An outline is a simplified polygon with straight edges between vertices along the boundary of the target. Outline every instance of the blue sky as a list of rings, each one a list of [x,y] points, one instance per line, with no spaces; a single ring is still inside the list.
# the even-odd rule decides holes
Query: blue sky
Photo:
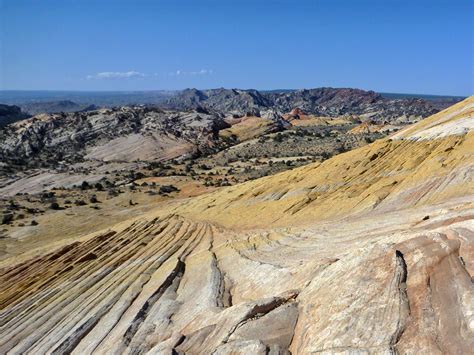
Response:
[[[0,89],[53,90],[135,90],[229,87],[266,89],[286,88],[335,87],[355,87],[379,91],[430,94],[465,95],[473,94],[473,0],[240,0],[162,0],[0,0]]]

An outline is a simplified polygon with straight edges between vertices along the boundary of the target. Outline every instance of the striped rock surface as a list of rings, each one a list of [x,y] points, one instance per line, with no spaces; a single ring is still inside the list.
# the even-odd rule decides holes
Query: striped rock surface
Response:
[[[0,263],[0,353],[23,354],[173,354],[228,354],[387,353],[468,354],[474,347],[474,261],[473,134],[471,130],[473,98],[471,98],[393,137],[333,158],[322,164],[316,164],[190,199],[177,206],[163,207],[104,231],[77,237],[75,241]],[[461,120],[463,129],[452,129],[455,119]],[[445,131],[438,125],[449,124]]]

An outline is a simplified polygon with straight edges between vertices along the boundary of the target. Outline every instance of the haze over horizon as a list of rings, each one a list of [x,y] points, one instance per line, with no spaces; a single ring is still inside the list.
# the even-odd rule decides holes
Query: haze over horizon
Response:
[[[232,88],[251,88],[261,90],[324,87],[352,87],[381,92],[467,96],[473,94],[472,40],[472,2],[464,0],[409,1],[395,0],[381,3],[374,0],[354,1],[240,1],[237,5],[230,1],[157,1],[69,1],[47,0],[40,2],[28,0],[2,0],[0,4],[0,41],[0,90],[58,90],[109,91],[173,90],[195,87],[200,89],[221,87]]]

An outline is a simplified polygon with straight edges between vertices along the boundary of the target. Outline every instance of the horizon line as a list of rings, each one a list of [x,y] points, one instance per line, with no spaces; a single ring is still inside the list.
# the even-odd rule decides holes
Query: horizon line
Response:
[[[368,89],[362,89],[355,87],[343,87],[321,86],[315,86],[317,87],[305,88],[288,88],[266,89],[262,89],[230,87],[201,88],[191,87],[187,87],[183,89],[151,89],[129,90],[90,90],[68,89],[0,89],[0,93],[3,92],[54,92],[59,93],[63,92],[88,93],[133,93],[156,92],[177,92],[189,89],[195,89],[200,91],[222,89],[232,90],[232,89],[248,91],[248,90],[263,91],[291,91],[308,90],[324,88],[341,89],[356,89],[366,91],[372,91],[379,94],[392,94],[399,95],[422,96],[454,97],[459,98],[466,98],[472,96],[473,94],[464,95],[448,94],[415,93],[411,92],[401,92],[379,91]]]

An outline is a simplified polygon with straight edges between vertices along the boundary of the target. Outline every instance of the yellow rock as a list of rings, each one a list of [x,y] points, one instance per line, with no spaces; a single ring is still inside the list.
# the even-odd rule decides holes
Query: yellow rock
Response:
[[[78,238],[53,249],[6,260],[0,263],[0,353],[53,353],[96,354],[143,353],[233,354],[384,353],[468,354],[474,348],[474,306],[473,271],[474,231],[472,97],[389,138],[325,161],[192,198],[180,203],[159,208],[132,220],[125,220],[110,230]]]

